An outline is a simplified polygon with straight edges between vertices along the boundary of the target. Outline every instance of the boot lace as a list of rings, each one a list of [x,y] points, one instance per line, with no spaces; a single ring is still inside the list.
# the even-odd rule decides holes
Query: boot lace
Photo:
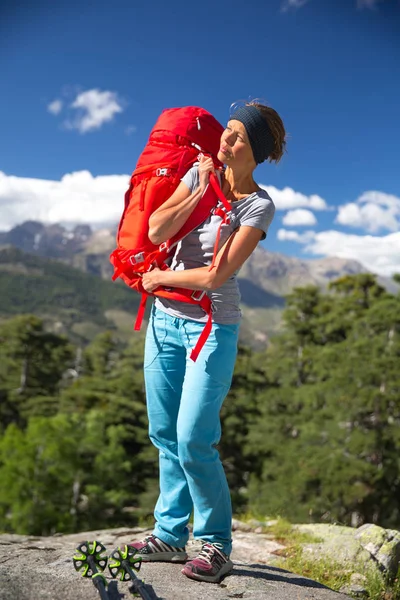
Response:
[[[202,550],[200,552],[197,558],[201,559],[211,564],[212,558],[214,555],[216,551],[222,552],[223,546],[223,545],[219,543],[203,542]]]

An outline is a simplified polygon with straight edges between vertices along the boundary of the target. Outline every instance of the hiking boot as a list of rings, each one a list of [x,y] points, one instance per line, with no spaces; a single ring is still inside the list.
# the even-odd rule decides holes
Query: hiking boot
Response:
[[[154,535],[150,535],[143,540],[130,543],[129,546],[136,549],[144,562],[156,561],[179,562],[185,562],[188,556],[184,547],[182,548],[172,546],[164,542]]]
[[[187,577],[201,581],[217,583],[229,572],[233,569],[233,563],[229,558],[222,550],[222,544],[216,543],[204,543],[201,551],[197,557],[187,563],[182,570]]]

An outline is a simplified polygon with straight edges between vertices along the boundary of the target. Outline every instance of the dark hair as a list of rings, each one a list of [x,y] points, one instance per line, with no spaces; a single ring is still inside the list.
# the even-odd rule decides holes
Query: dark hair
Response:
[[[275,144],[275,148],[269,155],[267,160],[271,162],[275,161],[277,163],[279,162],[286,150],[286,131],[282,120],[278,113],[272,108],[255,100],[246,103],[246,105],[253,106],[257,108],[267,122],[274,138]]]

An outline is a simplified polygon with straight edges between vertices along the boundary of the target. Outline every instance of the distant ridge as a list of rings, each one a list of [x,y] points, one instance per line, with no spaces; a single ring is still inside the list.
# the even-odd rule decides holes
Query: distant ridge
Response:
[[[331,257],[307,260],[268,251],[259,246],[242,268],[239,275],[242,299],[243,323],[241,328],[243,341],[256,347],[263,347],[267,342],[269,337],[279,331],[282,325],[281,314],[285,304],[285,296],[295,288],[307,285],[315,285],[325,290],[330,282],[342,276],[361,273],[368,271],[362,264],[355,260]],[[19,263],[23,262],[29,272],[29,256],[60,261],[81,272],[102,278],[109,287],[107,292],[110,296],[110,311],[116,285],[121,290],[117,293],[127,293],[123,300],[124,308],[132,306],[133,315],[140,297],[127,288],[111,282],[113,269],[109,261],[109,254],[115,248],[116,228],[93,229],[90,225],[77,225],[71,229],[60,224],[46,225],[36,221],[27,221],[6,232],[0,232],[0,248],[13,247],[23,251],[26,256],[18,259]],[[389,278],[377,277],[378,282],[391,292],[396,293],[400,287]],[[81,275],[76,273],[76,286]],[[8,272],[12,271],[10,263],[7,268]],[[8,263],[13,260],[9,253]],[[3,278],[5,267],[3,262]]]

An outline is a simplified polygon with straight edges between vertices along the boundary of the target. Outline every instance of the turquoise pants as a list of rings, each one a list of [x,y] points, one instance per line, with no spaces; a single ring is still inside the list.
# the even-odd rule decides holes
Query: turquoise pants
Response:
[[[213,324],[211,333],[196,362],[188,357],[204,327],[201,323],[171,316],[153,306],[146,336],[144,367],[150,439],[159,451],[160,493],[154,512],[156,522],[154,534],[166,543],[179,547],[185,546],[189,536],[187,525],[193,509],[194,513],[193,537],[209,542],[222,544],[226,555],[231,553],[231,528],[232,512],[230,495],[225,474],[216,447],[221,437],[220,409],[230,387],[236,358],[239,324],[227,325]]]

